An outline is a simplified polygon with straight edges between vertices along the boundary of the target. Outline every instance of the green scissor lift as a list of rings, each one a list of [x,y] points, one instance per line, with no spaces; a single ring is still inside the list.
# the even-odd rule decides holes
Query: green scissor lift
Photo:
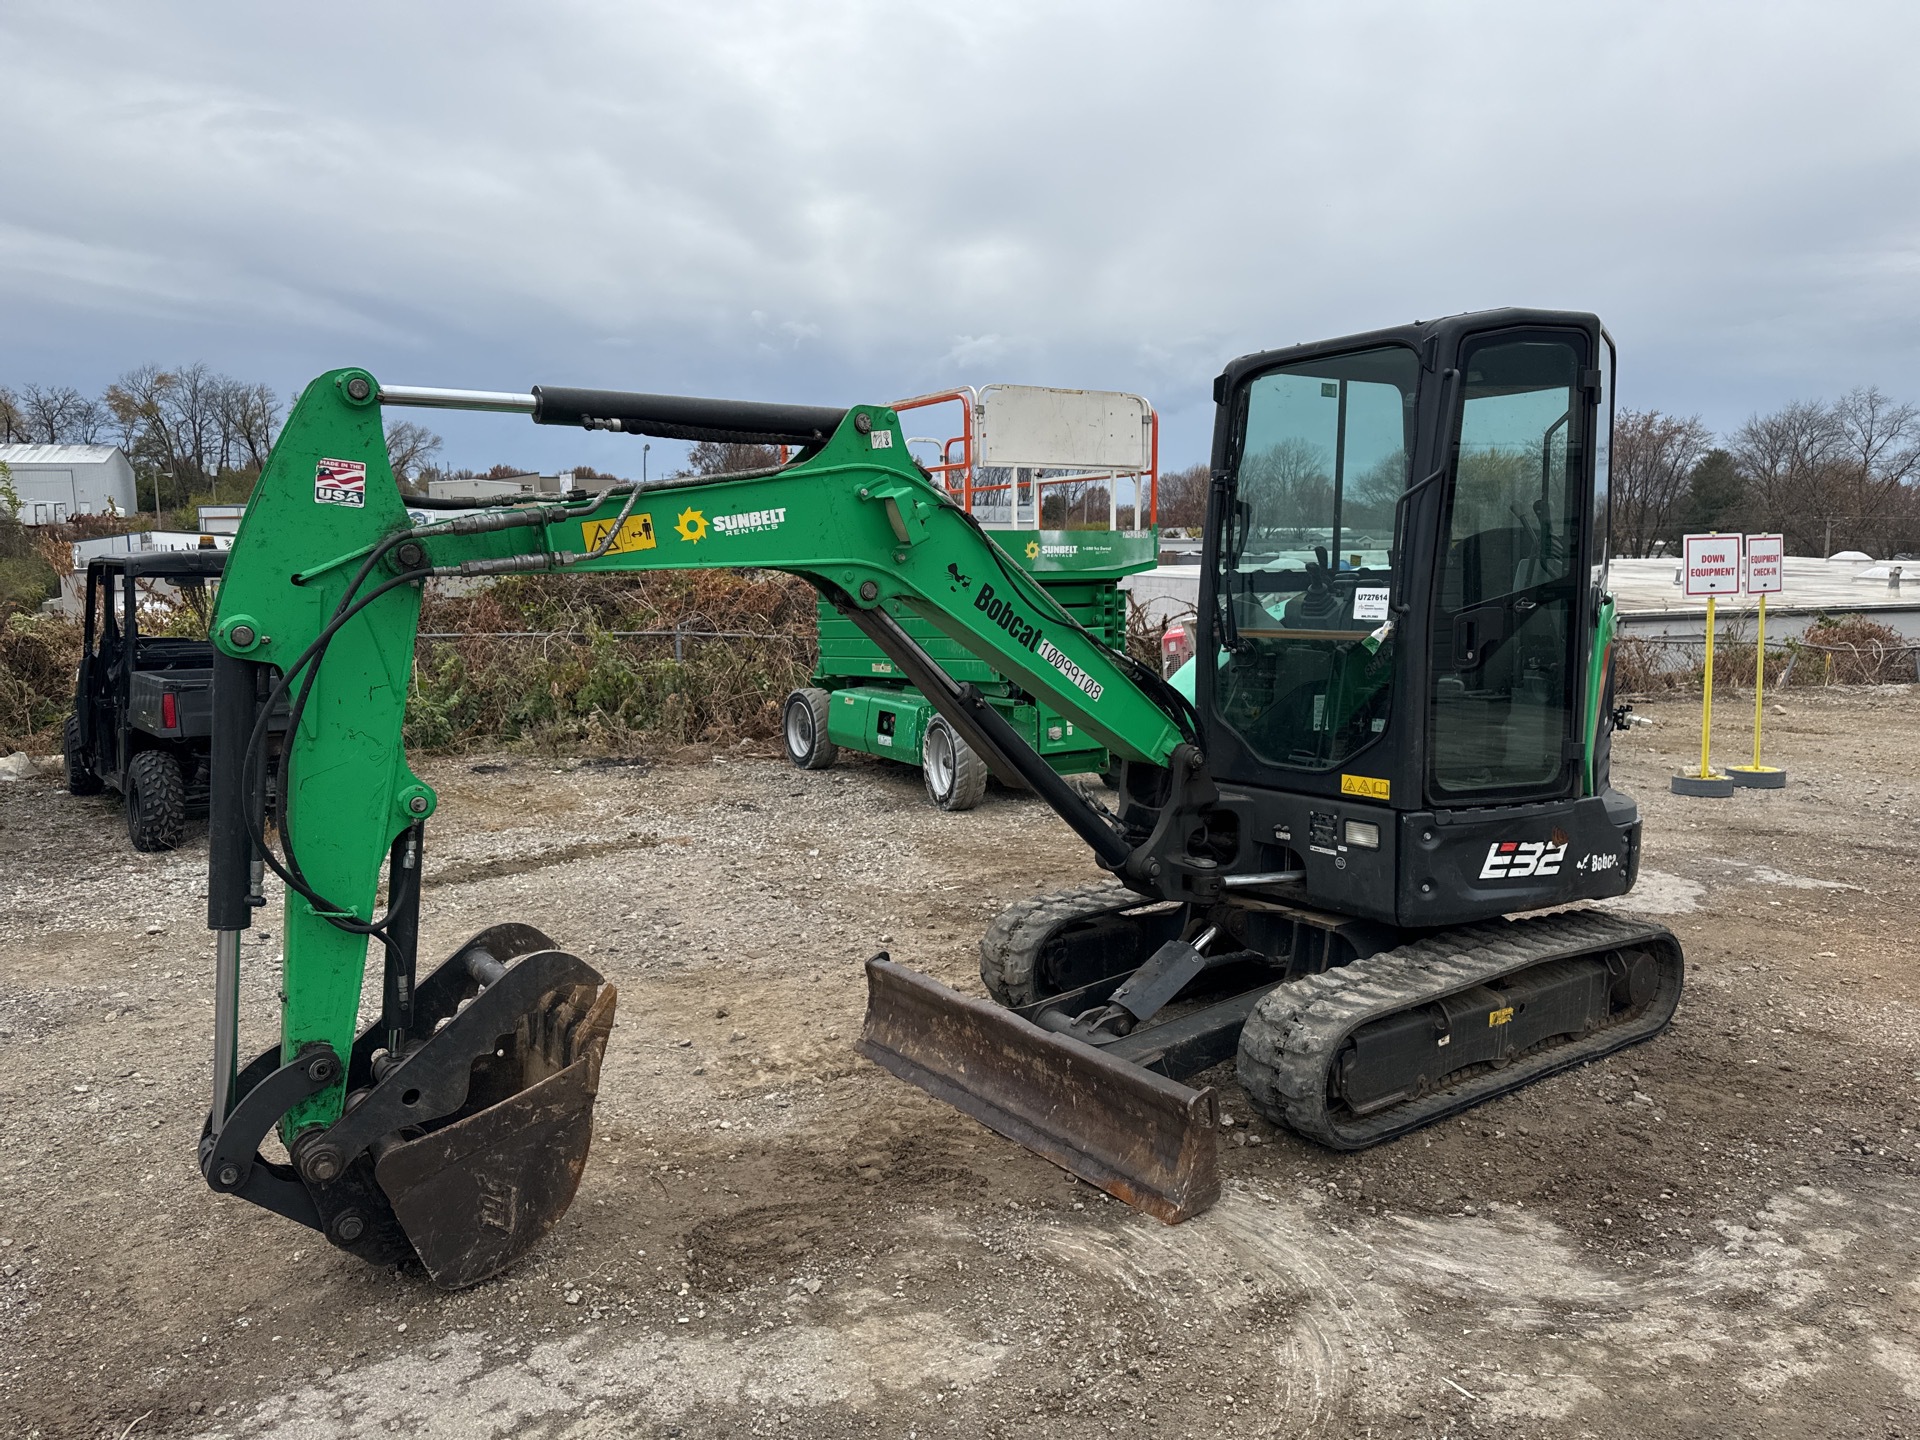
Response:
[[[1126,645],[1126,599],[1117,582],[1158,563],[1157,529],[1117,529],[1123,486],[1135,481],[1132,514],[1151,517],[1157,478],[1157,419],[1144,399],[1106,392],[1039,390],[1032,387],[990,386],[980,393],[967,389],[900,403],[896,411],[957,401],[963,408],[962,434],[938,443],[939,458],[927,466],[954,501],[973,513],[1009,560],[1029,572],[1076,623],[1113,649]],[[843,748],[922,768],[931,798],[944,809],[969,810],[983,795],[988,770],[882,651],[824,599],[818,605],[819,661],[810,686],[793,692],[786,702],[784,732],[790,758],[803,769],[826,768]],[[1103,745],[983,663],[930,622],[901,607],[889,607],[902,626],[958,683],[971,683],[1059,774],[1105,773],[1110,759]],[[1085,486],[1105,482],[1109,503],[1105,523],[1053,531],[991,522],[1029,517],[1048,484]],[[996,438],[1032,460],[1038,449],[1050,453],[1030,464],[989,469]],[[1116,430],[1121,451],[1137,440],[1137,463],[1114,466]]]

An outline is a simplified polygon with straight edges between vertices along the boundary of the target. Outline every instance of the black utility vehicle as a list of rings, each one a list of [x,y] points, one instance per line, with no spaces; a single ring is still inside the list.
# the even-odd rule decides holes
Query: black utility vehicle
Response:
[[[226,553],[202,550],[105,557],[92,560],[87,569],[83,652],[79,668],[74,711],[65,723],[65,755],[68,790],[75,795],[94,795],[111,786],[124,794],[129,837],[136,851],[165,851],[179,843],[190,808],[204,810],[207,794],[213,648],[207,640],[139,634],[140,581],[160,581],[183,592],[205,594],[208,581],[222,575]]]

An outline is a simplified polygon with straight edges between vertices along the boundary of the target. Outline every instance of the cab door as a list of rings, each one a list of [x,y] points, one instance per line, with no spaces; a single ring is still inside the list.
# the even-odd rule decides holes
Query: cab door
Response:
[[[1556,798],[1576,794],[1580,771],[1579,686],[1585,639],[1587,518],[1591,512],[1594,412],[1599,386],[1592,356],[1595,339],[1582,329],[1497,330],[1464,338],[1459,357],[1459,405],[1436,571],[1430,642],[1432,661],[1428,789],[1436,806]]]

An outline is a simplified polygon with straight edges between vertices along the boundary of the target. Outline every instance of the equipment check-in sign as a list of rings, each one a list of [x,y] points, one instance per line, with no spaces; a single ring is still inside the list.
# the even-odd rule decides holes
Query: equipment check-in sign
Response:
[[[1747,592],[1754,595],[1777,594],[1783,590],[1784,570],[1783,536],[1776,535],[1748,535],[1747,541],[1748,576]]]

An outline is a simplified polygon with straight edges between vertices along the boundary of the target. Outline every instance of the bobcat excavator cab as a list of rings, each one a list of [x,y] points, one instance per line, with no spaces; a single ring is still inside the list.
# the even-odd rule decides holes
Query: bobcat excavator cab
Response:
[[[1231,1058],[1251,1104],[1272,1121],[1336,1148],[1364,1147],[1658,1032],[1678,1004],[1680,946],[1661,926],[1574,904],[1625,894],[1638,866],[1639,815],[1608,783],[1612,609],[1604,579],[1612,346],[1592,315],[1512,310],[1464,316],[1239,359],[1220,377],[1193,700],[1086,632],[913,461],[892,409],[780,406],[543,387],[522,395],[383,386],[363,370],[334,371],[307,387],[263,472],[233,550],[217,612],[209,919],[218,936],[214,1094],[200,1149],[208,1184],[283,1213],[375,1262],[416,1255],[438,1283],[467,1286],[500,1270],[556,1224],[579,1183],[616,995],[605,977],[527,925],[496,924],[417,977],[420,882],[435,794],[408,769],[399,737],[422,586],[433,577],[726,566],[801,575],[876,644],[1003,781],[1031,789],[1086,841],[1110,879],[1013,907],[982,939],[986,1000],[965,997],[880,955],[868,960],[869,1009],[859,1049],[878,1063],[1143,1210],[1175,1222],[1215,1197],[1213,1092],[1185,1082]],[[778,468],[411,522],[384,459],[383,407],[487,409],[595,431],[793,445],[798,457]],[[972,686],[954,683],[894,616],[921,616],[1022,691],[1097,737],[1122,763],[1111,805],[1056,773]],[[261,897],[263,865],[287,885],[280,1041],[243,1067],[236,1060],[240,940]],[[356,1026],[370,939],[383,963],[379,1019]],[[285,744],[275,747],[264,717],[290,702]],[[287,1159],[260,1150],[277,1128]]]

